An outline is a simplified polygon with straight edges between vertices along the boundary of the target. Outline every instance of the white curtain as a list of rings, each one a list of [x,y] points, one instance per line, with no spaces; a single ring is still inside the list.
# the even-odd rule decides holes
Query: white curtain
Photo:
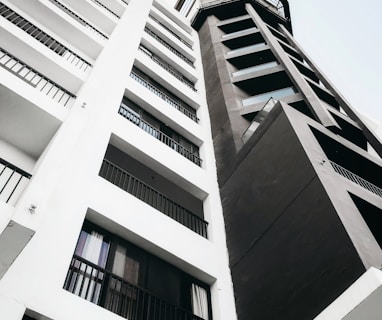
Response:
[[[103,241],[103,235],[100,234],[94,231],[90,234],[83,231],[82,230],[75,254],[83,258],[92,263],[104,268],[106,264],[107,254],[108,254],[109,244]],[[103,279],[103,274],[97,272],[97,270],[85,265],[84,263],[80,263],[79,268],[74,287],[73,293],[87,300],[97,303],[98,299],[100,295],[101,283]]]
[[[117,278],[112,278],[109,283],[109,287],[106,299],[106,308],[125,317],[133,311],[136,295],[134,288]],[[121,245],[117,245],[112,269],[112,273],[124,279],[130,284],[136,285],[138,284],[139,266],[139,262],[127,256],[127,249]]]
[[[87,238],[81,256],[85,259],[93,263],[98,265],[103,241],[103,235],[100,234],[94,231]]]
[[[112,272],[130,283],[134,285],[138,285],[139,267],[139,262],[128,256],[126,252],[126,248],[118,244],[115,254]]]
[[[206,319],[204,320],[209,320],[208,313],[208,306],[207,291],[203,288],[195,284],[192,284],[191,288],[192,294],[192,309],[194,314],[201,318]]]

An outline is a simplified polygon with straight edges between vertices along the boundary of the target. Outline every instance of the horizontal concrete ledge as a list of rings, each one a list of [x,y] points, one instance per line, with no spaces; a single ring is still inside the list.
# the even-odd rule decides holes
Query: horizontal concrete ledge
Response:
[[[341,295],[321,313],[314,320],[335,320],[339,319],[350,320],[357,320],[361,319],[374,320],[380,320],[382,313],[382,271],[372,267],[367,271],[357,280]]]

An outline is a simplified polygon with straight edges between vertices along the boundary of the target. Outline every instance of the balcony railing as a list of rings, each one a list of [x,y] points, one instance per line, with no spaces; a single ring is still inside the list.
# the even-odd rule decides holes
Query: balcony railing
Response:
[[[350,171],[346,169],[334,162],[330,160],[329,161],[335,172],[336,172],[346,178],[359,185],[373,193],[381,197],[382,197],[382,189],[378,187],[366,180],[362,178]]]
[[[6,69],[20,78],[30,85],[58,103],[64,106],[70,106],[74,100],[75,96],[54,82],[50,80],[26,64],[16,58],[4,50],[0,48],[0,66]]]
[[[0,158],[0,200],[1,200],[12,205],[15,204],[31,177],[31,175],[19,168]]]
[[[120,17],[119,15],[114,12],[106,6],[99,1],[97,0],[90,0],[93,2],[104,9],[105,10],[109,13],[113,15],[114,16],[119,19]]]
[[[153,20],[160,25],[170,33],[176,38],[184,44],[191,49],[192,49],[192,45],[190,44],[178,35],[163,23],[156,18],[151,14],[149,14],[149,17]]]
[[[201,166],[202,161],[197,155],[193,153],[189,150],[185,148],[173,139],[168,136],[139,117],[135,114],[131,112],[122,105],[121,105],[119,110],[119,114],[145,131],[180,154],[186,158],[199,166]]]
[[[158,191],[134,176],[123,169],[104,159],[99,175],[120,188],[136,197],[156,209],[185,226],[191,230],[206,238],[207,238],[207,227],[208,223],[201,218],[191,212],[173,201]]]
[[[163,320],[203,320],[203,319],[182,308],[172,304],[159,298],[150,292],[132,284],[105,269],[78,256],[74,255],[65,280],[64,289],[102,307],[129,320]]]
[[[196,116],[196,114],[192,112],[182,105],[182,102],[178,100],[178,101],[171,97],[162,90],[157,87],[147,80],[135,72],[131,70],[130,77],[131,77],[136,81],[142,85],[172,106],[173,107],[181,112],[191,119],[196,122],[200,121],[199,120]]]
[[[92,65],[59,42],[53,38],[24,18],[0,2],[0,15],[18,27],[37,40],[45,46],[60,56],[80,70],[85,71]]]
[[[108,37],[89,23],[75,13],[60,2],[61,1],[55,0],[48,0],[51,2],[63,11],[72,18],[74,19],[82,25],[87,29],[98,36],[99,37],[104,40],[108,39]]]
[[[285,18],[285,15],[284,6],[282,2],[283,1],[277,0],[256,0],[271,10],[275,12],[282,17]]]
[[[150,28],[146,27],[145,28],[145,32],[147,33],[154,38],[168,49],[188,64],[192,66],[194,66],[193,61],[192,61],[180,52],[174,48],[164,40],[160,37],[153,31]]]
[[[193,83],[186,78],[178,71],[173,67],[171,65],[164,61],[146,48],[141,45],[140,47],[139,45],[139,50],[147,56],[157,64],[161,66],[164,69],[190,88],[194,91],[196,92],[197,91],[195,88]]]

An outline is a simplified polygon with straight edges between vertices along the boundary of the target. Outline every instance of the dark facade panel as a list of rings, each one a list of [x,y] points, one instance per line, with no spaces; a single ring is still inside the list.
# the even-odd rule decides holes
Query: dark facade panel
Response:
[[[219,51],[219,45],[214,44],[214,37],[218,36],[211,33],[210,23],[216,23],[213,17],[209,17],[200,30],[199,36],[201,43],[205,44],[201,48],[201,53],[203,57],[203,64],[205,79],[206,90],[208,93],[207,98],[211,123],[213,142],[214,140],[215,155],[218,167],[230,166],[231,162],[230,160],[235,156],[237,148],[235,139],[237,138],[233,131],[235,126],[231,124],[233,111],[238,113],[238,110],[234,110],[236,105],[236,95],[227,72],[226,71],[226,63],[223,50]],[[235,117],[240,121],[247,122],[239,116]],[[213,29],[217,32],[216,28]]]
[[[239,320],[268,319],[312,319],[363,273],[365,269],[355,249],[296,135],[285,114],[281,112],[278,116],[262,125],[268,125],[261,137],[250,148],[221,190],[227,235],[228,246]],[[249,142],[256,140],[254,136]]]

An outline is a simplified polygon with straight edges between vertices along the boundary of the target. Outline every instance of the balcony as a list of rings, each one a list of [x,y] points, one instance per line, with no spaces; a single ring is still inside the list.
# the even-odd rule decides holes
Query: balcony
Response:
[[[256,28],[256,27],[251,17],[247,14],[246,14],[242,16],[236,16],[232,18],[226,18],[217,25],[226,35],[233,34],[237,33],[235,32],[239,32],[252,28]]]
[[[107,12],[113,16],[119,19],[120,19],[120,16],[109,8],[99,1],[97,0],[90,0],[94,3]]]
[[[91,66],[91,64],[69,49],[61,43],[53,38],[43,31],[5,5],[0,2],[0,15],[31,36],[45,46],[61,57],[75,67],[84,72],[86,72]]]
[[[257,0],[257,1],[270,10],[274,12],[284,18],[286,17],[285,15],[283,3],[279,0]]]
[[[160,25],[170,33],[177,39],[191,49],[192,49],[192,45],[190,44],[177,34],[166,25],[160,21],[150,13],[149,16],[150,18]]]
[[[194,83],[193,83],[185,77],[177,70],[158,56],[153,53],[148,49],[141,45],[139,47],[139,51],[143,53],[147,56],[157,64],[161,66],[164,69],[175,77],[184,84],[196,92],[197,91],[195,88]]]
[[[334,162],[330,160],[329,161],[330,163],[335,172],[341,175],[351,181],[362,187],[375,194],[381,197],[382,197],[382,189],[373,184],[350,171]]]
[[[0,158],[0,200],[11,205],[14,205],[23,191],[31,177],[31,175],[19,168]]]
[[[191,207],[195,210],[200,207],[200,200],[191,198],[189,194],[143,165],[128,156],[118,149],[109,147],[101,167],[99,175],[113,184],[166,215],[203,237],[207,238],[207,229],[208,223],[202,219],[202,213],[198,216],[185,207]],[[154,183],[162,190],[166,190],[166,194],[158,190],[150,185]],[[116,165],[114,161],[119,161],[121,166]],[[129,172],[122,166],[129,168]],[[176,197],[177,202],[171,200]],[[110,158],[115,160],[110,162]],[[136,175],[140,175],[139,179]],[[130,171],[134,171],[134,174]]]
[[[204,320],[189,311],[163,300],[146,290],[131,284],[120,277],[78,256],[74,255],[64,284],[64,289],[113,312],[129,320],[150,319],[183,320]]]
[[[96,225],[85,219],[70,265],[64,284],[64,289],[88,301],[98,305],[129,320],[205,320],[212,319],[210,301],[210,289],[208,285],[173,265],[140,247]]]
[[[265,43],[265,41],[258,29],[256,27],[252,27],[247,29],[228,34],[222,36],[222,41],[226,47],[230,49],[231,50],[236,50],[241,48],[248,47],[255,44],[260,44]]]
[[[119,110],[119,114],[152,136],[168,146],[192,162],[201,167],[202,161],[198,155],[199,151],[197,147],[187,140],[164,125],[158,120],[154,118],[150,115],[127,99],[124,99],[121,105]],[[167,135],[155,126],[141,118],[147,114],[147,119],[152,119],[153,123],[161,128],[167,127],[167,132],[171,133],[173,138]],[[181,141],[186,145],[190,148],[185,148],[179,141]],[[131,109],[134,108],[135,110]]]
[[[68,107],[72,104],[75,99],[74,95],[63,88],[59,85],[47,78],[31,67],[24,63],[20,60],[10,54],[6,51],[0,48],[0,66],[7,70],[21,79],[31,86],[56,102],[61,105]]]
[[[134,67],[129,76],[145,87],[170,105],[184,114],[193,121],[197,122],[200,120],[196,116],[196,111],[178,98],[176,97],[152,79]]]
[[[374,161],[374,157],[368,157],[366,151],[355,145],[348,142],[338,135],[331,134],[326,134],[314,127],[310,127],[319,145],[325,154],[331,166],[336,173],[374,194],[382,197],[382,172],[380,164]]]
[[[152,30],[150,28],[146,27],[144,28],[145,32],[155,39],[172,52],[184,61],[191,66],[195,66],[194,65],[193,61],[192,61],[179,51],[172,46],[167,42],[164,40]]]
[[[57,0],[48,0],[53,4],[79,23],[85,28],[103,40],[107,40],[108,38],[105,34],[94,27],[89,23],[82,18],[67,7],[59,1]]]

